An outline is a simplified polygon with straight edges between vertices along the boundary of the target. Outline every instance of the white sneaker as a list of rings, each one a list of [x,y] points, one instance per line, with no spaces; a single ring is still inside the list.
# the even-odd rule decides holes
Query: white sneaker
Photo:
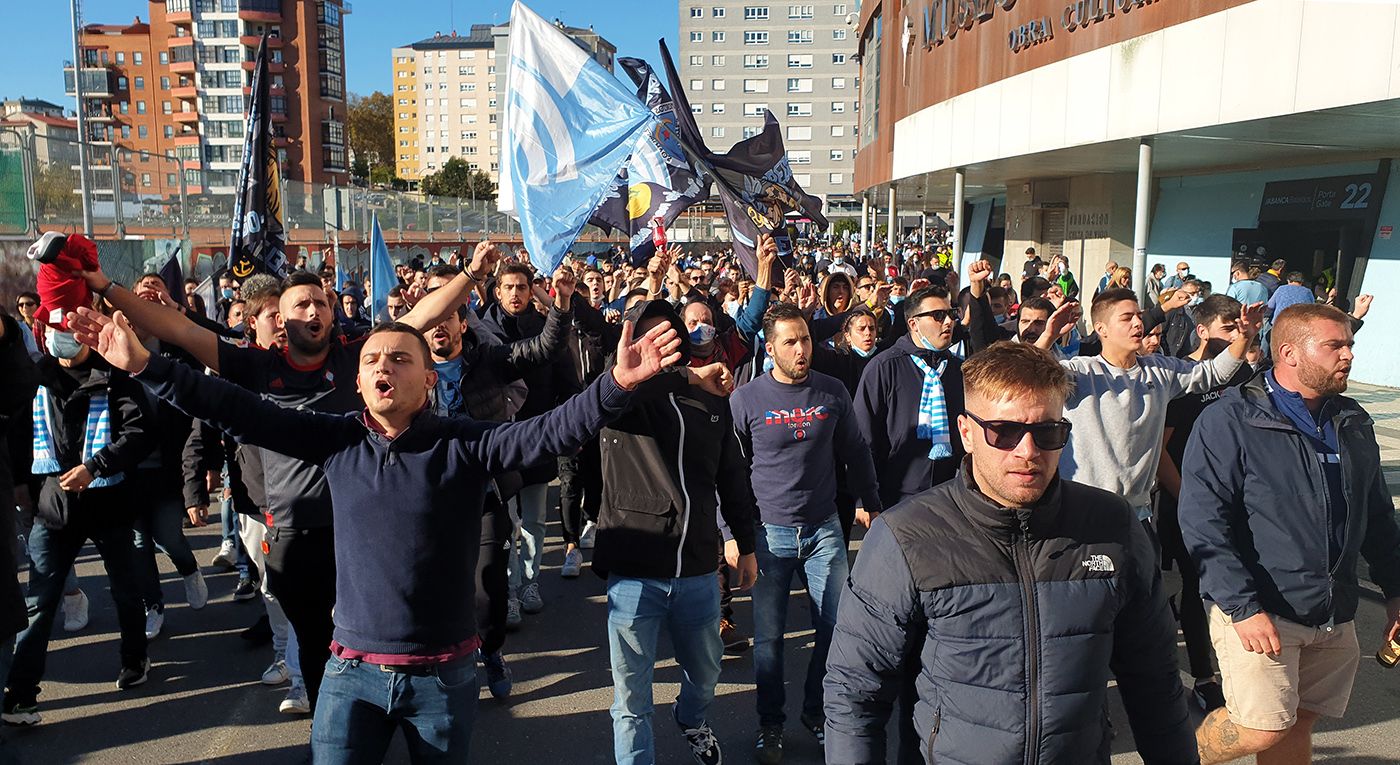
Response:
[[[586,521],[585,525],[581,533],[578,545],[580,549],[593,549],[595,543],[595,539],[597,527],[593,521]]]
[[[197,570],[195,572],[182,578],[188,605],[194,610],[199,610],[205,607],[208,601],[208,593],[207,586],[201,571]]]
[[[561,576],[564,578],[576,578],[580,575],[582,563],[581,549],[575,548],[570,550],[566,553],[563,565],[561,569]]]
[[[83,629],[89,624],[89,601],[84,591],[80,590],[74,594],[64,595],[62,605],[64,616],[64,629],[68,632],[75,632]]]
[[[308,697],[305,688],[299,685],[293,685],[289,690],[286,696],[279,706],[278,711],[285,714],[308,714],[311,710]]]
[[[277,686],[287,682],[290,677],[289,671],[284,660],[278,659],[271,664],[264,672],[261,677],[261,683],[270,686]]]
[[[157,608],[148,608],[146,612],[146,624],[145,633],[148,640],[156,638],[160,633],[163,627],[164,620],[163,611]]]
[[[211,561],[209,565],[214,568],[221,568],[230,569],[235,567],[237,556],[237,548],[235,544],[232,540],[224,540],[221,544],[220,550]]]

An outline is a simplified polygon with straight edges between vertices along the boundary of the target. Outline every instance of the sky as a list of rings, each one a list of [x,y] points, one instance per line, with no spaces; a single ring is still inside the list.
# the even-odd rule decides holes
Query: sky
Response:
[[[432,36],[436,32],[449,33],[454,27],[463,34],[475,23],[500,23],[509,19],[511,0],[352,0],[352,13],[345,17],[348,87],[350,93],[391,92],[391,49]],[[23,34],[9,35],[0,50],[0,98],[37,97],[74,109],[73,100],[63,94],[62,62],[72,59],[71,25],[67,0],[16,0],[6,3],[5,21],[8,28],[25,30]],[[533,0],[527,4],[545,19],[558,18],[570,26],[585,27],[591,25],[618,48],[618,55],[644,58],[660,68],[657,40],[664,36],[674,55],[677,49],[679,3],[675,0]],[[149,19],[147,0],[83,0],[83,15],[85,23],[129,23],[137,16]]]

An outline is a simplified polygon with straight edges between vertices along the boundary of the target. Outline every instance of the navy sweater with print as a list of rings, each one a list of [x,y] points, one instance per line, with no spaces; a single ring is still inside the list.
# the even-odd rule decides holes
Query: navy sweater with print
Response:
[[[514,470],[557,454],[571,453],[627,408],[631,396],[608,374],[558,408],[517,423],[489,423],[419,412],[408,429],[392,440],[365,425],[363,415],[335,415],[285,409],[225,381],[203,375],[157,356],[137,378],[162,397],[187,413],[233,435],[236,439],[316,464],[325,470],[336,518],[337,591],[334,639],[347,648],[370,653],[427,654],[468,641],[476,634],[474,575],[478,554],[482,500],[491,474]]]
[[[794,385],[777,381],[770,372],[737,389],[731,396],[731,408],[739,440],[751,464],[752,486],[763,523],[785,526],[817,525],[836,513],[836,465],[838,461],[847,467],[848,492],[862,499],[864,508],[874,513],[882,510],[872,458],[855,422],[851,398],[842,383],[834,377],[813,371],[803,383]]]

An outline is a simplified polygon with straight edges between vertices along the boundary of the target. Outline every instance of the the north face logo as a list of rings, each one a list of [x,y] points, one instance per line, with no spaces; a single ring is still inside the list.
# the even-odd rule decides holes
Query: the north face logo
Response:
[[[1107,555],[1096,554],[1083,561],[1081,565],[1087,568],[1091,571],[1100,572],[1113,572],[1115,569],[1113,562]]]

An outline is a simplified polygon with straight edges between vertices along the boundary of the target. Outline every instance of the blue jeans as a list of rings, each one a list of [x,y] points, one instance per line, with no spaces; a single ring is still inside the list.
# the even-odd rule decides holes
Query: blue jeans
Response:
[[[835,624],[840,592],[848,573],[847,550],[838,516],[834,513],[818,525],[790,527],[762,523],[757,530],[755,551],[760,574],[752,592],[753,609],[757,705],[760,726],[782,725],[786,718],[784,710],[785,703],[783,641],[791,586],[795,573],[805,582],[811,605],[815,642],[806,677],[803,707],[804,714],[818,718],[822,717],[825,666]]]
[[[608,629],[615,698],[612,708],[615,759],[618,765],[651,765],[655,760],[651,720],[653,709],[653,678],[659,633],[663,623],[668,629],[678,662],[684,674],[675,708],[676,721],[688,728],[704,722],[719,676],[723,647],[719,634],[719,588],[714,573],[674,579],[644,579],[613,576],[608,580]]]
[[[29,537],[30,570],[27,600],[29,623],[17,638],[13,663],[9,673],[7,699],[19,703],[32,703],[39,691],[39,683],[45,672],[46,656],[54,619],[62,598],[65,581],[84,543],[90,538],[103,561],[116,609],[120,631],[120,651],[122,666],[139,667],[146,658],[145,616],[139,591],[140,576],[131,527],[119,525],[85,530],[72,526],[55,531],[36,522]]]
[[[240,520],[231,499],[223,499],[220,504],[221,541],[230,543],[236,548],[235,567],[238,572],[240,579],[246,579],[250,577],[249,565],[250,557],[241,543],[240,536]]]
[[[182,495],[160,487],[157,480],[149,475],[150,471],[139,471],[133,481],[138,490],[145,494],[143,499],[132,498],[142,504],[136,520],[134,535],[135,550],[140,561],[141,595],[147,608],[163,608],[164,604],[157,561],[155,555],[157,550],[166,553],[182,577],[194,574],[199,568],[182,528],[182,521],[186,516]]]
[[[417,675],[383,671],[379,665],[332,657],[328,660],[315,709],[312,734],[313,765],[377,765],[383,761],[396,727],[403,730],[411,763],[467,763],[479,689],[475,658],[470,656],[439,665],[433,673]]]

